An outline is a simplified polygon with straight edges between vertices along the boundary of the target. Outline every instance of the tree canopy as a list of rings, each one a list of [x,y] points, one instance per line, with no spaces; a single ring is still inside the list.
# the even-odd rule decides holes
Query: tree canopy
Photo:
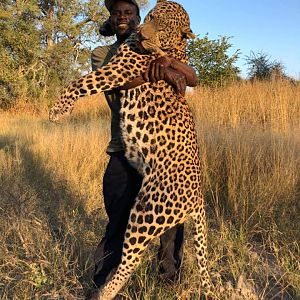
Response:
[[[239,68],[234,65],[239,57],[240,52],[237,49],[232,55],[228,54],[228,50],[233,46],[229,41],[230,37],[221,37],[215,40],[210,40],[207,33],[203,38],[197,38],[189,43],[188,48],[188,54],[191,64],[195,69],[197,73],[199,84],[204,85],[217,87],[218,86],[223,86],[237,79],[240,71]]]
[[[268,80],[282,78],[280,79],[287,78],[287,77],[284,72],[284,65],[280,62],[276,60],[272,60],[270,55],[261,51],[260,51],[256,53],[252,51],[251,51],[250,55],[246,57],[246,63],[248,66],[248,76],[250,80]]]
[[[104,0],[1,0],[0,5],[0,108],[6,108],[14,105],[18,99],[25,98],[32,100],[37,99],[49,99],[56,97],[61,87],[75,78],[90,70],[90,50],[95,47],[96,43],[107,41],[98,34],[99,27],[108,16],[108,12],[104,5]],[[202,38],[197,38],[189,43],[187,51],[191,64],[195,69],[197,73],[199,84],[215,87],[223,86],[239,78],[239,69],[235,64],[240,55],[239,49],[232,53],[232,45],[229,37],[221,37],[212,41],[207,34]],[[284,68],[282,64],[276,61],[271,61],[268,55],[263,53],[256,54],[251,52],[250,56],[246,57],[246,62],[249,67],[249,78],[254,79],[267,79],[276,76],[284,76]],[[141,8],[146,6],[149,0],[138,0]]]
[[[2,0],[0,4],[0,107],[10,107],[16,99],[23,97],[31,97],[35,98],[55,96],[56,92],[64,85],[90,68],[90,49],[101,39],[98,34],[98,29],[101,23],[107,18],[108,14],[102,0]],[[147,0],[139,1],[142,8],[147,4]]]

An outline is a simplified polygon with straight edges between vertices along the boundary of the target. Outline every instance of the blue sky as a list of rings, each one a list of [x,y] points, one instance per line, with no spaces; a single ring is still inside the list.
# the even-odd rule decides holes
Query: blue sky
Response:
[[[276,60],[282,62],[285,67],[285,72],[296,79],[300,79],[300,0],[209,0],[205,1],[199,0],[176,0],[186,9],[190,16],[191,22],[191,27],[194,33],[199,34],[201,39],[207,32],[210,39],[215,39],[221,36],[233,37],[229,40],[233,45],[232,50],[240,49],[241,54],[239,59],[237,65],[242,71],[241,75],[245,77],[247,73],[247,68],[244,57],[250,55],[251,50],[255,52],[261,51],[270,55],[272,60]],[[148,10],[153,7],[156,2],[155,0],[150,0],[150,4],[148,9],[142,12],[142,18]]]

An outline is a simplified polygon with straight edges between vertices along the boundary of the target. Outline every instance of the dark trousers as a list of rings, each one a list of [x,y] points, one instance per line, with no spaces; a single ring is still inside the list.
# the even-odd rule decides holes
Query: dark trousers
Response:
[[[140,189],[142,182],[142,177],[129,163],[122,152],[111,153],[109,163],[105,172],[103,180],[103,189],[105,209],[108,216],[108,223],[106,227],[105,235],[97,247],[95,254],[95,270],[93,279],[96,286],[100,287],[109,279],[110,275],[114,272],[121,260],[122,250],[124,238],[124,234],[127,226],[130,210]],[[159,254],[160,264],[160,271],[166,274],[167,277],[172,278],[180,266],[182,257],[183,233],[183,225],[178,225],[161,235]]]

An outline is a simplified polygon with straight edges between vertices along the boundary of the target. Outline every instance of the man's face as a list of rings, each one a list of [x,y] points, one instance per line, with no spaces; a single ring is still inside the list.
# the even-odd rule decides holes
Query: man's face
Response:
[[[127,38],[131,33],[135,32],[140,21],[140,18],[137,13],[137,9],[136,6],[130,3],[123,1],[117,1],[114,5],[110,13],[111,19],[111,24],[113,29],[117,36],[118,37],[125,37]]]

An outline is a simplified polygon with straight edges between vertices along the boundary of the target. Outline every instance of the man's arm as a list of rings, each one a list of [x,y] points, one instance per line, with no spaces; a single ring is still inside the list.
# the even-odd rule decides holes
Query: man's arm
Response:
[[[186,85],[192,87],[196,86],[197,84],[197,77],[195,72],[193,68],[190,66],[175,59],[171,57],[169,57],[163,56],[151,62],[150,66],[149,67],[148,77],[144,78],[152,82],[164,79],[167,81],[164,77],[165,77],[165,73],[169,71],[169,67],[175,71],[184,75],[186,81]]]
[[[197,85],[197,77],[195,72],[193,68],[188,65],[170,57],[160,57],[152,62],[149,67],[148,71],[142,76],[137,77],[132,81],[125,84],[121,89],[130,89],[149,81],[154,82],[161,80],[164,80],[168,83],[174,87],[175,91],[179,94],[184,95],[186,86],[190,86],[193,87]]]

